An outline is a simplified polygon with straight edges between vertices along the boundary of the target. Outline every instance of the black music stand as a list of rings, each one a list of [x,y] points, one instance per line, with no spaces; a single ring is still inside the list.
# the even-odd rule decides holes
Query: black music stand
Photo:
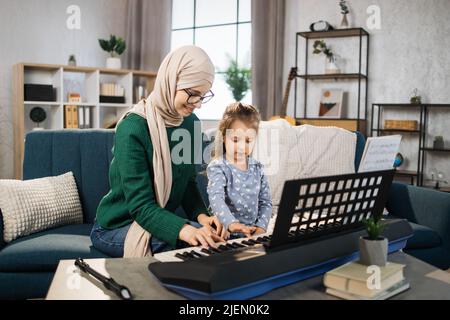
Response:
[[[322,239],[326,237],[353,231],[364,228],[363,221],[372,217],[381,218],[394,174],[394,170],[378,171],[285,181],[284,187],[277,218],[270,243],[266,245],[266,249],[278,249],[290,244],[306,240]]]

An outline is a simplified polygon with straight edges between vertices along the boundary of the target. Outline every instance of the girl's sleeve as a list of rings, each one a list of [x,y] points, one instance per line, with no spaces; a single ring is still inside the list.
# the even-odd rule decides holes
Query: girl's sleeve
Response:
[[[272,213],[272,201],[271,197],[270,190],[267,178],[261,170],[261,185],[258,202],[258,218],[255,225],[267,231],[267,229]]]
[[[216,215],[227,230],[230,224],[236,222],[240,222],[233,215],[229,209],[225,201],[225,191],[226,183],[227,179],[225,174],[221,167],[217,165],[212,165],[207,167],[208,182],[207,191],[211,209],[214,214]]]

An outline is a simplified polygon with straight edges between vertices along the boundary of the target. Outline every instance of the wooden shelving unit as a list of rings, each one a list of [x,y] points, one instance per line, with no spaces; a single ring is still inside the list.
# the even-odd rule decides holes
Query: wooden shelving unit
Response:
[[[64,129],[64,105],[71,105],[91,107],[91,128],[103,128],[106,120],[113,118],[118,118],[137,101],[134,95],[135,86],[144,85],[150,93],[157,73],[137,70],[113,69],[46,64],[26,63],[19,63],[13,66],[13,112],[14,134],[14,174],[16,179],[22,179],[22,167],[25,135],[35,128],[35,124],[29,119],[29,113],[33,107],[39,106],[45,110],[47,117],[39,126],[44,129]],[[30,83],[52,85],[56,91],[56,101],[24,101],[24,84]],[[99,99],[100,93],[100,83],[118,83],[125,88],[125,103],[121,104],[107,103],[100,103]],[[82,103],[67,102],[67,94],[74,91],[81,93]],[[72,89],[75,84],[79,85],[76,90]]]

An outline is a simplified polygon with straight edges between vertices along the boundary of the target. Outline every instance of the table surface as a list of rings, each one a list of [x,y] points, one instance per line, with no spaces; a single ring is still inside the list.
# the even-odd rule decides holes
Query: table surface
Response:
[[[185,298],[163,287],[158,281],[148,270],[148,264],[158,260],[151,257],[126,259],[119,258],[103,259],[89,259],[85,260],[91,267],[105,275],[112,277],[119,283],[128,287],[132,293],[135,299],[164,299],[177,300]],[[441,299],[450,300],[450,273],[441,270],[402,252],[397,252],[389,256],[389,261],[407,265],[404,270],[405,278],[410,282],[410,289],[392,298],[402,300],[429,299]],[[51,300],[108,300],[119,299],[114,293],[104,288],[100,282],[81,272],[74,265],[74,260],[61,260],[49,289],[46,299]],[[323,284],[323,276],[318,276],[300,282],[276,289],[254,299],[266,299],[281,300],[285,299],[316,300],[333,300],[338,298],[326,294]]]

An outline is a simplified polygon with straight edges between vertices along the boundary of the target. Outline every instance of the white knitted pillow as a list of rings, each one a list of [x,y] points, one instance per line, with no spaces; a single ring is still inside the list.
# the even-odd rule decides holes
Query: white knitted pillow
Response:
[[[4,241],[9,242],[19,237],[31,234],[36,232],[55,227],[68,224],[78,224],[83,222],[83,218],[82,209],[75,180],[72,171],[59,176],[49,177],[23,181],[19,180],[0,180],[0,207],[3,215],[4,233]]]

